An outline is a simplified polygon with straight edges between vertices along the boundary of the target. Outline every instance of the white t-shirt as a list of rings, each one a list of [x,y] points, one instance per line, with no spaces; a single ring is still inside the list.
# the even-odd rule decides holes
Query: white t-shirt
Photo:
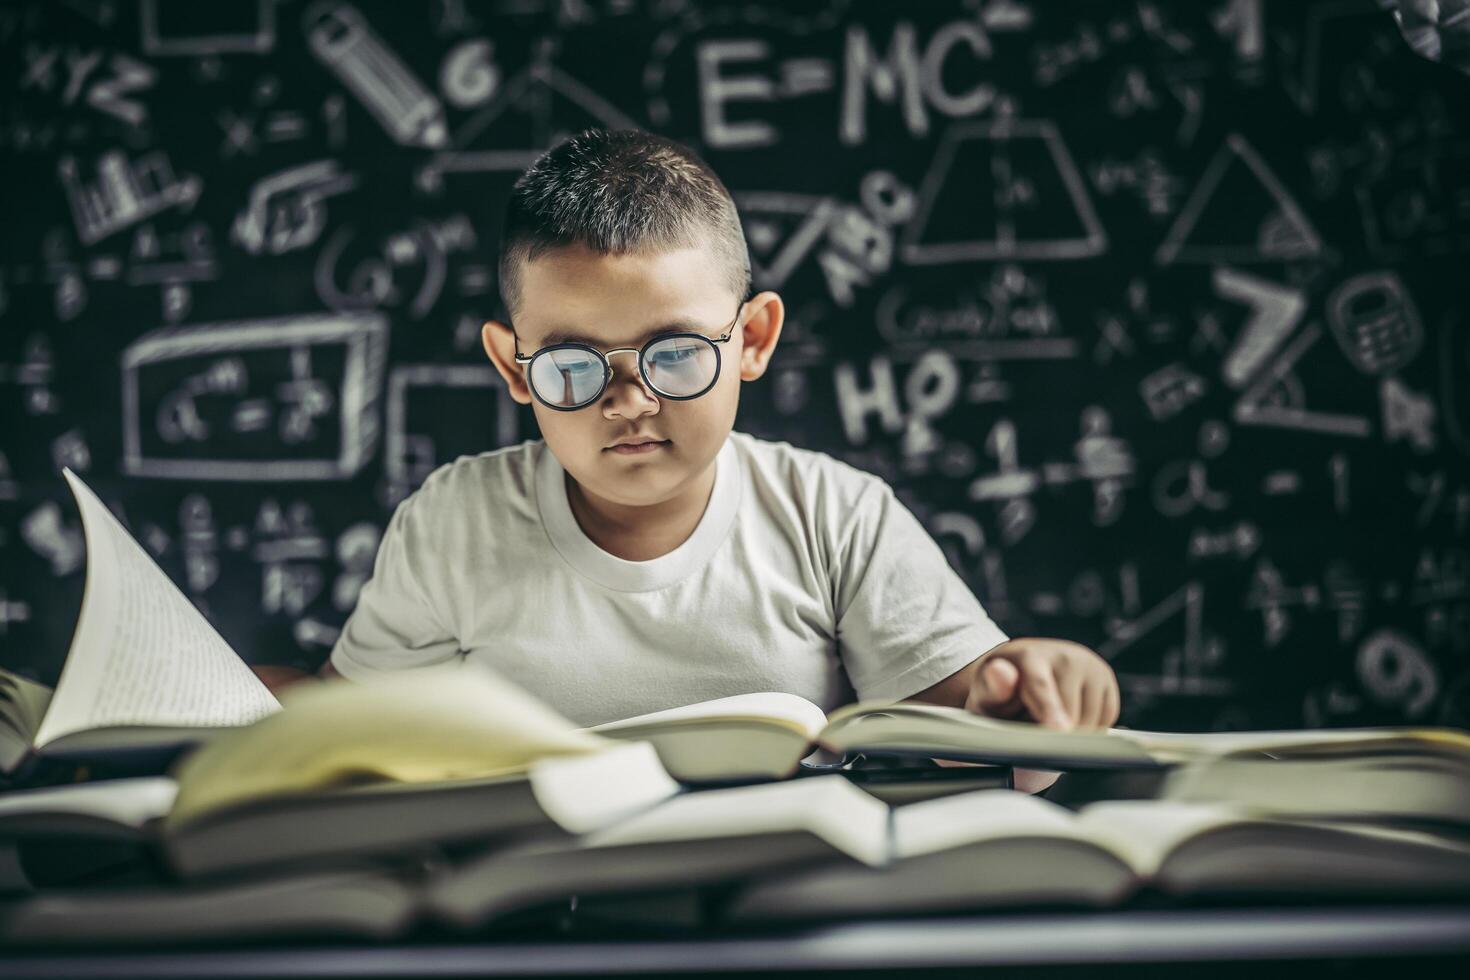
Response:
[[[941,549],[882,479],[821,453],[732,431],[718,455],[713,492],[697,527],[684,543],[664,556],[635,563],[607,553],[585,535],[569,507],[564,469],[540,439],[460,459],[440,467],[394,511],[369,579],[330,656],[335,669],[350,679],[403,670],[456,669],[468,658],[493,668],[582,725],[740,693],[780,691],[802,695],[827,711],[855,699],[901,699],[935,684],[1007,638],[946,560]]]

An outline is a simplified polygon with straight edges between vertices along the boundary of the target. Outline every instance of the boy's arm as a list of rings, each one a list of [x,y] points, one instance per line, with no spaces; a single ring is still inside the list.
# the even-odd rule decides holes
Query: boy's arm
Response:
[[[251,669],[273,694],[288,686],[307,680],[324,680],[329,678],[343,676],[337,672],[328,658],[316,674],[312,674],[300,669],[281,665],[250,665]]]

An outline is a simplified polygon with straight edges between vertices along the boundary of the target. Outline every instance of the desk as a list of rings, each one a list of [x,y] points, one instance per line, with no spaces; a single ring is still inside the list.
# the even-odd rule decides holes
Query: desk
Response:
[[[983,966],[987,976],[1088,975],[1178,977],[1180,964],[1189,964],[1190,977],[1251,974],[1259,980],[1280,976],[1376,976],[1396,967],[1415,976],[1470,976],[1470,904],[1435,906],[1162,910],[1013,915],[836,924],[782,934],[693,940],[581,941],[308,946],[164,952],[35,953],[0,958],[0,976],[46,978],[132,977],[143,978],[293,976],[328,977],[626,975],[675,976],[709,972],[725,976],[819,975],[864,971],[865,976],[971,972]]]

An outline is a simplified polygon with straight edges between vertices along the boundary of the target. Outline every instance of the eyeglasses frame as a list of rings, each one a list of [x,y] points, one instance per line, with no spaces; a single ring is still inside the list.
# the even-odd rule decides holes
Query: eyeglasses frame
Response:
[[[526,382],[533,396],[548,409],[561,412],[579,411],[598,401],[605,393],[613,375],[610,356],[624,352],[635,352],[639,375],[645,386],[659,397],[679,401],[686,401],[701,397],[714,387],[720,375],[722,362],[720,345],[730,340],[741,318],[747,301],[742,300],[734,318],[728,326],[723,336],[712,338],[704,334],[695,332],[664,333],[653,336],[640,347],[615,348],[604,352],[590,345],[577,342],[566,342],[545,346],[528,355],[521,354],[518,349],[518,338],[512,329],[516,349],[514,359],[517,364],[529,365],[542,354],[559,349],[573,349],[592,352],[603,362],[604,376],[598,392],[581,404],[569,407],[554,405],[542,398],[531,379],[528,368]],[[645,371],[645,353],[654,344],[680,337],[692,337],[711,343],[716,357],[714,374],[709,384],[696,394],[685,396],[666,395],[653,384]]]

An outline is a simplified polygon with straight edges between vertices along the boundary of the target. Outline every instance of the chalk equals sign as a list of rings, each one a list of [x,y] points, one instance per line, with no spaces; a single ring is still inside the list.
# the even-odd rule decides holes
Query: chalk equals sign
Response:
[[[1033,614],[1042,615],[1060,615],[1065,609],[1062,598],[1057,593],[1044,592],[1034,594],[1031,599],[1029,605]]]
[[[1053,486],[1070,482],[1076,478],[1078,469],[1075,465],[1067,463],[1044,463],[1042,467],[1044,481],[1048,485]]]
[[[277,111],[267,118],[263,127],[267,142],[281,142],[304,138],[307,133],[307,124],[305,118],[299,111]]]
[[[95,281],[110,281],[120,279],[123,269],[123,264],[120,258],[114,255],[101,255],[88,260],[87,267],[87,274]]]
[[[237,405],[231,415],[231,427],[236,432],[242,433],[263,431],[270,426],[273,415],[273,407],[270,400],[265,398],[258,398],[244,401]]]
[[[835,72],[833,63],[830,59],[810,58],[794,58],[782,62],[779,67],[780,79],[778,88],[780,96],[786,98],[797,97],[833,90],[835,82]]]
[[[458,279],[460,295],[465,297],[483,294],[489,292],[492,280],[489,267],[484,265],[472,265],[461,268]]]
[[[1034,472],[1014,470],[981,477],[973,481],[969,489],[970,500],[978,501],[998,499],[1007,499],[1027,496],[1035,492],[1039,485],[1038,477]]]
[[[326,542],[322,537],[314,535],[298,535],[261,542],[254,545],[251,554],[256,561],[262,564],[275,564],[293,561],[325,560],[329,554]]]
[[[0,589],[0,635],[5,634],[10,623],[23,623],[28,621],[30,617],[30,608],[27,602],[8,599],[4,591]]]
[[[1263,483],[1263,492],[1268,496],[1278,496],[1298,493],[1301,489],[1301,478],[1298,472],[1287,470],[1279,470],[1266,474]]]

